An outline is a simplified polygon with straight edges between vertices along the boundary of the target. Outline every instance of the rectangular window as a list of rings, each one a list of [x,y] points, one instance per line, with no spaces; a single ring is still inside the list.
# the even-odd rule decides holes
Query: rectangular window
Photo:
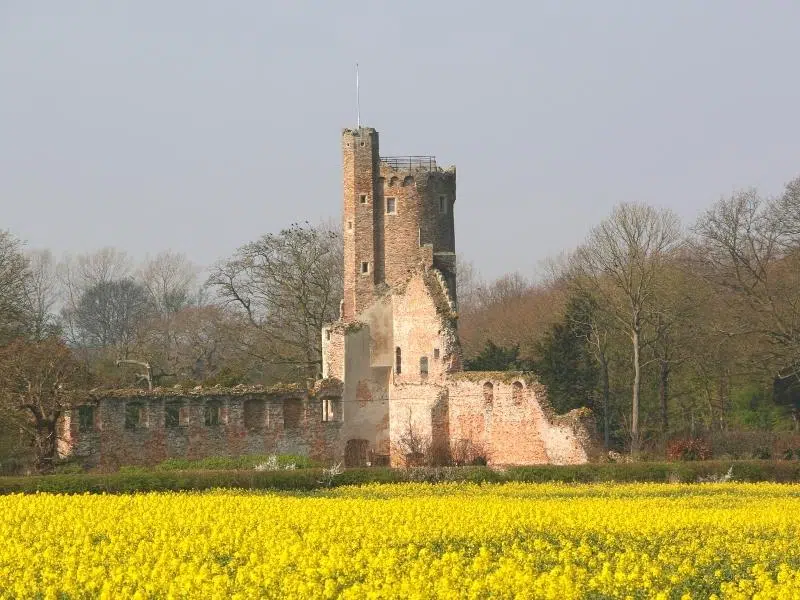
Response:
[[[142,425],[142,406],[137,403],[128,403],[125,408],[125,429],[134,430]]]
[[[175,428],[179,428],[180,418],[180,405],[176,403],[172,403],[165,406],[165,427],[169,429]]]
[[[353,223],[352,221],[348,221],[347,224],[347,228],[348,230],[352,230],[353,228]]]
[[[211,401],[206,404],[205,409],[204,420],[206,426],[216,426],[220,425],[221,419],[220,420],[221,407],[220,403],[216,401]]]
[[[301,399],[295,398],[291,398],[284,400],[283,411],[284,429],[295,429],[299,427],[302,419],[303,408]]]
[[[447,207],[446,196],[439,196],[439,209],[440,213],[445,214],[447,213]]]
[[[392,197],[388,197],[386,200],[386,214],[396,214],[396,198]]]
[[[334,422],[343,420],[342,402],[340,398],[322,398],[322,422]]]
[[[255,430],[262,429],[265,425],[265,403],[263,399],[249,399],[244,402],[244,408],[243,406],[245,428],[249,430]]]
[[[428,356],[424,356],[420,358],[420,377],[427,377],[429,372],[428,363]]]
[[[434,351],[434,359],[439,359],[440,357],[440,352],[439,348],[435,348]]]
[[[369,262],[361,262],[361,273],[364,274],[368,274],[369,272]]]
[[[94,430],[95,426],[94,406],[80,406],[78,409],[79,431],[82,432],[88,432]]]
[[[369,197],[365,194],[360,194],[360,203],[363,204],[367,204],[368,198]]]

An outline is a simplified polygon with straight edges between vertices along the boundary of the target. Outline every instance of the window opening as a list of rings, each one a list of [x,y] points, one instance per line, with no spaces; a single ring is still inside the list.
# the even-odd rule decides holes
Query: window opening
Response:
[[[165,405],[165,428],[177,428],[181,426],[181,412],[182,406],[178,403],[169,403]]]
[[[249,399],[244,402],[243,408],[245,428],[251,430],[260,429],[264,427],[265,423],[265,403],[263,399]]]
[[[440,357],[440,350],[439,348],[435,348],[434,351],[434,359],[439,359]]]
[[[369,262],[361,262],[361,273],[364,274],[368,274],[369,272]]]
[[[400,375],[401,373],[402,360],[401,353],[401,348],[397,346],[395,353],[395,371],[396,375]]]
[[[360,194],[360,203],[363,204],[367,204],[368,198],[366,194]]]
[[[343,420],[342,400],[340,398],[330,397],[322,398],[322,422],[335,422]]]
[[[347,226],[348,230],[352,230],[353,228],[353,223],[352,221],[348,221]]]
[[[142,425],[142,406],[137,403],[128,403],[125,408],[125,429],[135,429]]]
[[[396,214],[396,198],[392,197],[388,197],[386,200],[386,214]]]
[[[423,377],[427,377],[428,373],[428,357],[423,355],[420,359],[420,375]]]
[[[483,390],[484,404],[487,408],[491,408],[493,405],[493,384],[490,382],[486,382],[483,386]]]
[[[283,409],[284,429],[294,429],[299,427],[301,421],[303,408],[301,400],[297,398],[291,398],[284,400]]]
[[[220,425],[221,419],[220,420],[221,404],[217,401],[208,401],[205,407],[204,416],[205,426],[216,426]]]
[[[94,406],[79,406],[78,411],[79,431],[82,432],[92,431],[95,427]]]
[[[447,213],[447,208],[446,197],[444,196],[439,196],[439,209],[440,213],[445,214]]]
[[[517,381],[512,384],[512,400],[514,405],[518,406],[522,404],[523,400],[523,384]]]

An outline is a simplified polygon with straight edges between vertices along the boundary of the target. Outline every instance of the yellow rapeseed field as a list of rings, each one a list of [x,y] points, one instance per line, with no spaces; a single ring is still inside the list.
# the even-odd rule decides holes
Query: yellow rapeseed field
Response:
[[[541,485],[405,484],[343,488],[305,495],[219,491],[208,493],[161,493],[113,496],[16,495],[0,497],[0,598],[516,598],[800,598],[800,485],[728,484]]]

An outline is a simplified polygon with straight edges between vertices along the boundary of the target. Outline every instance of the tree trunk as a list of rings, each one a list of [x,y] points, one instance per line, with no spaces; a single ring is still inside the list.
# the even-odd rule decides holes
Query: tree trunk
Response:
[[[43,473],[51,471],[55,462],[57,449],[56,420],[41,420],[36,422],[36,430],[34,443],[35,447],[35,467],[38,472]]]
[[[634,456],[638,454],[639,448],[639,400],[641,375],[640,368],[640,341],[639,337],[640,333],[638,323],[633,328],[632,335],[633,355],[634,379],[632,389],[631,437],[631,454]]]
[[[669,431],[668,414],[668,381],[670,373],[670,368],[669,363],[665,360],[661,360],[659,366],[659,395],[661,415],[661,421],[662,435],[665,442],[667,441]]]
[[[610,443],[610,406],[609,404],[610,400],[609,381],[608,364],[604,356],[601,356],[601,362],[602,385],[603,401],[604,437],[604,448],[608,451]]]

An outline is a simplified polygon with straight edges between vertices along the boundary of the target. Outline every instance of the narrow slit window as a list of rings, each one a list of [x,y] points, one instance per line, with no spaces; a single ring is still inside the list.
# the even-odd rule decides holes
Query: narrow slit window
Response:
[[[388,197],[386,200],[386,214],[396,214],[396,198],[392,197]]]
[[[433,353],[434,359],[439,359],[440,357],[440,350],[439,348],[435,348]]]
[[[361,273],[364,274],[368,274],[369,272],[369,262],[361,262]]]
[[[397,346],[395,353],[395,371],[396,375],[400,375],[401,373],[402,361],[401,348]]]
[[[439,212],[443,214],[447,214],[447,205],[446,196],[441,195],[440,197],[439,195]]]
[[[420,358],[420,377],[427,377],[429,370],[428,359],[427,355]]]

